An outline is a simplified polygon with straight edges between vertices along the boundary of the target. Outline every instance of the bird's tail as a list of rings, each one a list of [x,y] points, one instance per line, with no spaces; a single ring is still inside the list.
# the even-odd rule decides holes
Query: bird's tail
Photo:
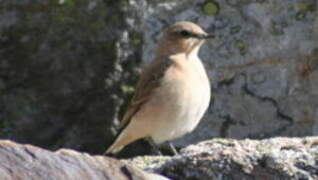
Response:
[[[121,133],[116,139],[112,145],[106,150],[104,154],[114,154],[120,151],[125,146],[121,144],[124,144],[120,142],[123,140],[122,139],[121,137],[123,134]]]
[[[130,128],[128,127],[126,127],[119,135],[111,146],[106,150],[104,154],[113,154],[117,153],[121,150],[127,145],[136,140],[139,139],[139,138],[135,136],[130,132],[132,132]]]

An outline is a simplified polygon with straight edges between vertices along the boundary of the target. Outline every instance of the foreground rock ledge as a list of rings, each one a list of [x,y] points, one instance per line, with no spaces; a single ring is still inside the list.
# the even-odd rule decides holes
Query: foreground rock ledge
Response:
[[[23,180],[27,179],[46,180],[82,180],[80,179],[105,180],[113,179],[117,180],[126,179],[132,180],[139,179],[161,180],[167,177],[176,180],[182,179],[201,180],[229,180],[294,180],[314,180],[318,179],[318,137],[307,137],[305,138],[275,138],[257,141],[258,140],[246,140],[216,139],[202,142],[196,145],[191,145],[181,150],[180,155],[174,157],[156,156],[149,156],[137,157],[133,159],[120,161],[115,159],[103,156],[92,156],[85,153],[81,153],[71,150],[62,149],[56,152],[52,152],[29,145],[22,145],[9,141],[0,141],[0,180]],[[157,175],[155,173],[164,175],[163,176]]]
[[[87,154],[65,149],[56,152],[52,152],[29,145],[23,145],[17,144],[11,141],[0,141],[0,180],[27,180],[31,179],[38,180],[149,180],[164,180],[167,178],[145,172],[125,163],[115,159],[102,156],[91,156]]]
[[[191,145],[181,150],[180,155],[175,157],[158,157],[152,156],[135,158],[128,161],[147,171],[161,174],[175,180],[187,179],[196,180],[261,180],[318,180],[318,137],[307,137],[305,138],[275,138],[258,141],[256,140],[242,140],[218,139],[202,142],[196,145]]]

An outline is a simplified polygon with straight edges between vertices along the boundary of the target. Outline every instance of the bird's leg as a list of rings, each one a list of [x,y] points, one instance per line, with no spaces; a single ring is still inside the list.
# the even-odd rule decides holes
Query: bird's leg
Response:
[[[162,154],[162,152],[161,152],[159,147],[158,146],[153,140],[153,139],[149,137],[150,138],[146,138],[146,139],[150,145],[151,145],[153,150],[156,154],[161,156]]]
[[[162,143],[161,149],[164,154],[164,155],[173,156],[174,156],[179,154],[177,150],[171,142],[167,142],[163,144]]]
[[[174,155],[178,155],[179,154],[175,147],[174,146],[171,142],[168,143],[169,151]]]

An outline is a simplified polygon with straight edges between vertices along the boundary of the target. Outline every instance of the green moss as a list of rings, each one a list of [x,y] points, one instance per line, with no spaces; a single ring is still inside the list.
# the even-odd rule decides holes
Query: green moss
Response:
[[[297,13],[295,17],[295,18],[297,21],[301,21],[301,20],[305,19],[306,15],[306,13],[305,12],[301,12],[301,11]]]
[[[285,28],[289,26],[289,24],[285,21],[281,23],[281,26]]]
[[[294,9],[295,9],[293,4],[288,4],[287,8],[289,12],[290,11],[294,11]]]
[[[210,1],[206,3],[203,5],[203,12],[207,15],[214,15],[218,14],[220,9],[219,10],[219,6],[218,3],[213,1]]]
[[[299,3],[297,6],[297,7],[299,10],[304,12],[305,11],[313,11],[311,12],[315,11],[316,7],[315,9],[315,5],[307,2],[301,2],[303,3]]]
[[[285,33],[281,30],[280,30],[274,29],[276,30],[271,31],[272,35],[277,36],[283,35]]]
[[[305,10],[306,11],[308,9],[309,5],[308,3],[301,2],[303,3],[299,3],[297,6],[299,10],[304,11]]]
[[[271,29],[270,31],[272,35],[277,36],[285,34],[284,33],[284,31],[280,28],[279,28],[277,23],[276,22],[272,22]]]
[[[138,33],[135,33],[133,34],[131,40],[132,38],[132,43],[135,45],[140,45],[141,44],[143,39],[142,34]]]
[[[241,31],[242,27],[239,25],[231,27],[230,33],[233,34],[239,33]]]
[[[235,46],[240,49],[245,48],[245,44],[242,42],[244,41],[238,40],[236,41],[235,42]]]
[[[248,48],[244,41],[240,40],[236,40],[234,43],[234,46],[239,49],[241,55],[243,56],[247,54],[248,50]]]
[[[135,165],[140,168],[142,169],[146,169],[150,167],[151,165],[156,164],[164,164],[166,161],[171,159],[171,157],[163,156],[155,156],[157,157],[149,156],[144,156],[142,157],[138,157],[134,163],[134,165]]]
[[[317,5],[306,2],[300,2],[302,3],[298,3],[297,6],[298,11],[295,16],[295,19],[299,21],[305,19],[307,14],[308,13],[317,11],[316,10],[316,6]]]
[[[133,94],[135,90],[136,89],[132,86],[128,85],[123,85],[122,84],[121,89],[123,92],[123,93],[128,94]]]

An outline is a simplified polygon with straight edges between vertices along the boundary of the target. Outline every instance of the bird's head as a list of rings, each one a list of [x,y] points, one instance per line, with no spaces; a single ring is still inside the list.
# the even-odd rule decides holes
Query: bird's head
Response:
[[[192,53],[197,53],[199,49],[202,45],[205,40],[209,38],[213,38],[215,36],[207,34],[201,27],[191,22],[183,21],[174,24],[170,26],[164,31],[163,36],[159,43],[158,51],[165,54],[166,55],[171,55],[181,53],[191,54]]]

